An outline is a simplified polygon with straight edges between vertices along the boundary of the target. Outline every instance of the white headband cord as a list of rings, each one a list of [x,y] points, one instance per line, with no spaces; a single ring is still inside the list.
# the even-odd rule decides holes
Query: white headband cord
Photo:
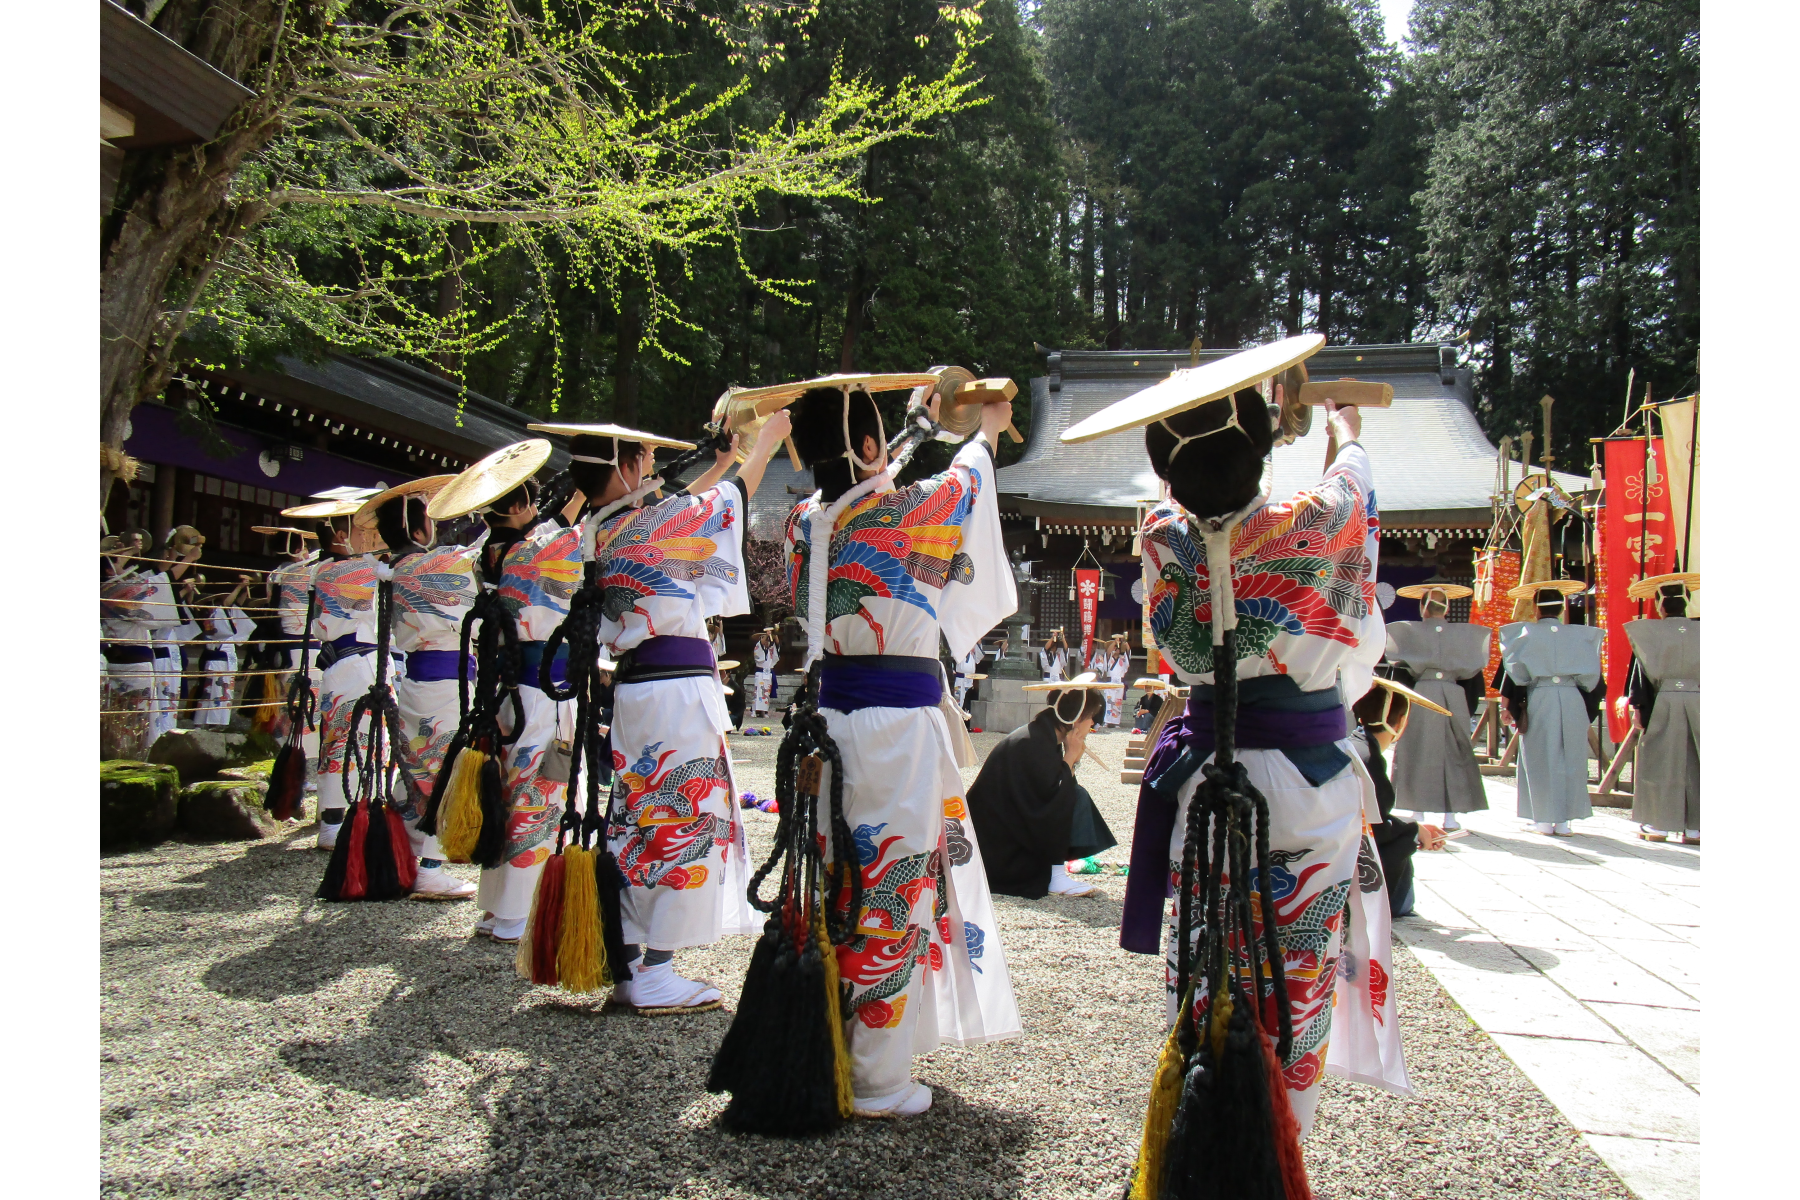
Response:
[[[878,431],[876,456],[874,460],[865,462],[856,451],[852,443],[850,428],[851,389],[846,387],[842,389],[843,403],[843,427],[845,450],[841,456],[850,459],[857,469],[865,471],[874,471],[879,464],[882,448],[886,445],[885,429],[878,405],[874,405],[876,414]],[[869,397],[873,406],[873,396]]]
[[[1232,429],[1238,430],[1247,441],[1252,441],[1251,437],[1241,425],[1234,392],[1223,398],[1228,401],[1228,419],[1222,424],[1212,429],[1190,435],[1181,435],[1170,425],[1166,417],[1156,422],[1177,441],[1168,455],[1167,462],[1172,463],[1177,454],[1189,443]]]

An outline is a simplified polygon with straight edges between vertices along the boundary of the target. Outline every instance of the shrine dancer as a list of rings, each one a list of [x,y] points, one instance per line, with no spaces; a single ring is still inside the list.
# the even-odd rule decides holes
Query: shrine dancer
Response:
[[[317,526],[321,556],[313,578],[317,604],[311,634],[318,649],[315,661],[320,673],[317,725],[319,748],[316,764],[319,819],[316,847],[329,852],[335,845],[350,803],[345,788],[346,762],[351,752],[350,727],[355,704],[374,684],[377,634],[377,565],[373,555],[354,552],[345,519],[361,506],[355,500],[304,506],[321,517]]]
[[[502,449],[473,465],[434,496],[429,511],[440,520],[479,512],[489,529],[480,565],[484,586],[493,588],[515,630],[518,650],[517,706],[502,703],[497,722],[511,743],[505,746],[501,770],[508,813],[504,848],[499,864],[482,870],[476,902],[482,911],[475,931],[503,944],[516,944],[524,930],[537,884],[565,803],[569,755],[574,736],[575,702],[555,702],[539,687],[545,642],[565,617],[580,580],[579,531],[567,518],[583,504],[577,491],[562,512],[540,512],[538,483],[532,476],[552,452],[548,441],[532,438]],[[566,680],[566,652],[551,661],[552,682],[560,687]]]
[[[1505,624],[1499,631],[1502,655],[1501,702],[1519,732],[1517,791],[1518,814],[1539,834],[1565,836],[1572,833],[1571,821],[1592,816],[1587,777],[1588,729],[1604,696],[1600,657],[1602,629],[1566,623],[1565,597],[1585,591],[1586,584],[1576,580],[1555,580],[1522,584],[1506,593],[1513,599],[1534,599],[1537,620]]]
[[[1285,500],[1271,500],[1264,465],[1275,439],[1270,406],[1251,386],[1270,374],[1255,350],[1189,372],[1199,404],[1172,388],[1165,406],[1145,412],[1128,399],[1084,422],[1086,428],[1145,426],[1145,446],[1154,472],[1168,482],[1171,497],[1147,514],[1141,535],[1151,628],[1159,651],[1191,689],[1185,714],[1167,722],[1144,768],[1120,940],[1125,950],[1166,955],[1166,1007],[1172,1024],[1180,1007],[1178,921],[1160,938],[1166,898],[1181,881],[1187,814],[1215,748],[1213,581],[1221,557],[1229,557],[1235,623],[1236,761],[1268,802],[1268,854],[1280,871],[1273,889],[1287,995],[1265,999],[1264,1030],[1277,1037],[1273,1003],[1286,1002],[1293,1035],[1281,1072],[1302,1136],[1312,1127],[1325,1071],[1409,1095],[1391,987],[1390,913],[1366,824],[1380,822],[1372,780],[1353,753],[1340,679],[1367,678],[1384,642],[1382,619],[1374,600],[1377,525],[1373,507],[1374,482],[1358,410],[1326,404],[1328,439],[1323,480]],[[1273,380],[1276,406],[1305,379],[1297,366]],[[1213,983],[1197,965],[1194,1005],[1202,1013]],[[1259,904],[1252,923],[1260,940],[1265,916]]]
[[[157,679],[153,633],[180,620],[164,577],[160,572],[146,570],[142,558],[148,548],[148,539],[132,533],[104,538],[101,548],[101,614],[102,650],[106,665],[106,708],[130,715],[128,739],[135,744],[119,749],[141,758],[154,740],[150,733],[157,704]]]
[[[442,475],[408,482],[369,499],[358,511],[356,523],[373,528],[388,551],[394,594],[393,646],[406,657],[404,671],[394,682],[395,699],[406,743],[397,748],[406,769],[402,776],[407,798],[401,810],[419,863],[412,899],[454,902],[475,896],[476,886],[443,870],[443,852],[436,836],[421,833],[417,828],[460,720],[459,684],[466,661],[460,645],[462,620],[476,599],[478,588],[475,561],[486,542],[485,532],[470,545],[435,546],[436,525],[425,509],[430,498],[454,476]]]
[[[784,533],[794,610],[808,619],[808,664],[820,656],[818,707],[843,758],[844,814],[860,855],[863,902],[850,940],[836,948],[857,1111],[902,1116],[924,1112],[932,1102],[931,1088],[912,1078],[912,1059],[947,1042],[958,1045],[1014,1037],[1021,1028],[980,851],[971,827],[955,748],[967,732],[949,727],[939,642],[957,659],[1018,605],[996,505],[993,448],[1011,419],[1009,402],[984,405],[980,433],[960,448],[948,470],[898,489],[891,480],[879,411],[868,391],[831,385],[807,390],[794,405],[794,443],[820,490],[794,508]]]
[[[767,627],[756,636],[753,648],[753,657],[755,669],[753,703],[754,715],[759,718],[767,717],[774,692],[775,668],[780,658],[780,649],[776,635],[776,627]]]
[[[750,611],[743,552],[749,501],[788,429],[785,414],[777,413],[765,423],[736,478],[718,482],[736,456],[728,450],[686,492],[645,503],[662,484],[652,472],[655,447],[693,448],[689,444],[614,425],[531,425],[532,430],[570,436],[571,478],[588,502],[582,523],[583,557],[594,561],[605,596],[599,638],[616,662],[610,735],[615,769],[610,798],[609,845],[627,882],[619,907],[631,978],[614,988],[615,1002],[654,1015],[719,1007],[721,993],[708,983],[679,976],[672,960],[676,950],[713,944],[726,935],[755,935],[762,926],[747,902],[747,852],[726,736],[730,726],[709,621]]]
[[[1447,718],[1426,707],[1412,712],[1410,733],[1393,751],[1392,783],[1395,807],[1423,816],[1428,812],[1444,814],[1441,828],[1449,832],[1461,827],[1456,814],[1487,809],[1488,802],[1471,740],[1471,714],[1483,695],[1492,631],[1483,626],[1449,620],[1449,602],[1473,595],[1471,587],[1450,583],[1426,583],[1399,588],[1396,596],[1420,601],[1423,620],[1387,623],[1385,659],[1400,672],[1397,678],[1449,712]]]
[[[230,724],[233,687],[238,667],[237,646],[248,640],[254,631],[255,624],[238,604],[251,586],[249,576],[239,576],[237,585],[227,594],[210,597],[198,615],[205,647],[198,659],[199,670],[207,676],[201,683],[193,716],[194,725],[224,726]]]
[[[1689,612],[1690,593],[1699,587],[1698,573],[1674,573],[1639,580],[1627,590],[1631,599],[1653,598],[1657,619],[1637,618],[1623,624],[1633,652],[1627,685],[1634,727],[1640,731],[1634,763],[1633,816],[1646,840],[1665,841],[1672,837],[1697,846],[1700,836],[1700,621]]]
[[[1042,671],[1042,677],[1045,682],[1058,682],[1068,678],[1068,661],[1070,653],[1063,631],[1058,629],[1049,636],[1039,654],[1040,667]]]
[[[1125,688],[1124,683],[1130,668],[1131,656],[1129,641],[1121,634],[1110,641],[1104,676],[1111,685],[1103,692],[1105,705],[1103,727],[1116,730],[1121,726]]]

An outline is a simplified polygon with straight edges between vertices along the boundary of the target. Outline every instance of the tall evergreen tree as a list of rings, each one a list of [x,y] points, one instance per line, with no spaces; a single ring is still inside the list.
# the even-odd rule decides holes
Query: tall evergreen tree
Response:
[[[1698,3],[1692,0],[1423,0],[1414,11],[1415,73],[1430,127],[1428,182],[1419,199],[1432,286],[1448,317],[1473,333],[1486,424],[1494,433],[1535,425],[1542,395],[1557,397],[1556,451],[1565,466],[1586,463],[1585,437],[1607,433],[1619,420],[1629,371],[1666,398],[1698,384]]]

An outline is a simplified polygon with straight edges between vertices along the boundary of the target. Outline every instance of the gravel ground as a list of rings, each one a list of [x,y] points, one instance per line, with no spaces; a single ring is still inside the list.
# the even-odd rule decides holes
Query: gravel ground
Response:
[[[1160,964],[1116,948],[1123,878],[1103,875],[1096,898],[996,899],[1026,1036],[964,1051],[948,1047],[917,1065],[937,1100],[927,1115],[903,1122],[857,1122],[821,1141],[791,1142],[726,1134],[714,1122],[724,1103],[702,1088],[712,1052],[730,1020],[725,1011],[652,1021],[527,985],[512,973],[510,949],[469,937],[473,904],[326,905],[310,898],[325,864],[306,833],[269,843],[166,846],[102,859],[102,1196],[559,1197],[1115,1197],[1135,1156],[1146,1090],[1161,1036]],[[1320,1200],[1356,1197],[1629,1197],[1629,1193],[1502,1053],[1398,945],[1394,956],[1407,1059],[1419,1096],[1406,1100],[1328,1077],[1307,1159]],[[733,1005],[752,942],[736,939],[677,956],[682,972],[718,982]],[[1135,792],[1089,763],[1081,773],[1121,843],[1128,843]],[[743,789],[770,790],[776,738],[735,738]],[[1125,734],[1090,739],[1102,759],[1120,762]],[[775,818],[751,813],[752,851],[768,844]]]

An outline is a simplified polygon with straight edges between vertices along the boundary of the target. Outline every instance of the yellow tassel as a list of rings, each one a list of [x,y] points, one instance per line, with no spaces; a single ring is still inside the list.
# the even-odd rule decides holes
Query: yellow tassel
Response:
[[[557,965],[561,986],[571,992],[584,993],[597,991],[604,987],[608,978],[601,935],[593,852],[578,846],[567,846],[564,852],[565,860],[563,912],[558,947]]]
[[[539,904],[543,890],[543,873],[541,872],[533,893],[533,898],[524,930],[520,937],[515,954],[515,967],[517,975],[529,982],[533,981],[533,954],[534,934],[539,918]]]
[[[465,747],[458,754],[445,787],[446,793],[440,802],[437,821],[439,842],[447,861],[468,864],[481,832],[482,818],[480,802],[480,773],[487,756],[472,747]]]
[[[1177,1037],[1178,1022],[1176,1028],[1172,1028],[1159,1057],[1148,1102],[1139,1154],[1133,1176],[1129,1200],[1154,1200],[1159,1193],[1168,1137],[1180,1100],[1186,1065]],[[1192,985],[1185,1002],[1192,1004]]]
[[[1213,1058],[1215,1062],[1222,1058],[1223,1043],[1226,1035],[1228,1022],[1234,1007],[1230,991],[1222,987],[1215,992],[1210,1009],[1209,1039]]]
[[[848,1048],[841,1011],[840,977],[834,948],[827,933],[822,912],[815,910],[814,937],[823,961],[827,1002],[827,1011],[833,1047],[837,1104],[841,1116],[848,1120],[854,1113],[854,1092],[851,1057]]]

